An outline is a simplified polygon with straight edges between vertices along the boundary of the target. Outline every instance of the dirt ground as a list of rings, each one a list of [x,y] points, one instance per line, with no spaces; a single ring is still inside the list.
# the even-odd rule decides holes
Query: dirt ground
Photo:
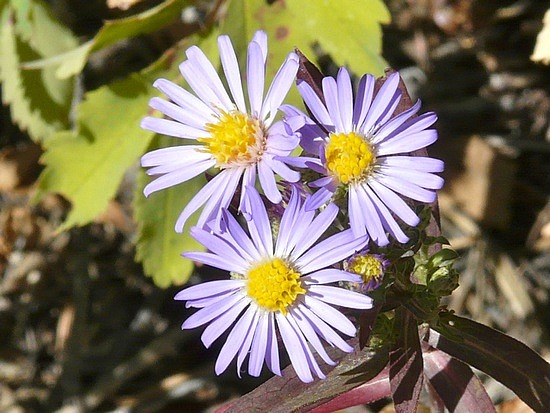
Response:
[[[7,107],[0,112],[0,400],[0,413],[97,411],[138,412],[209,412],[217,405],[248,391],[269,377],[235,379],[233,371],[216,378],[212,365],[220,343],[205,351],[199,339],[200,329],[182,333],[178,327],[188,314],[182,304],[172,301],[178,287],[162,290],[154,286],[134,261],[134,228],[129,201],[132,189],[125,184],[106,212],[91,225],[58,234],[55,230],[71,206],[59,196],[51,195],[35,206],[30,204],[38,174],[41,149],[11,123]],[[430,154],[446,160],[445,185],[440,197],[443,231],[459,254],[460,286],[446,303],[459,313],[511,334],[550,359],[550,124],[550,67],[529,60],[548,4],[537,0],[418,0],[386,0],[392,14],[392,24],[384,28],[384,57],[404,78],[412,96],[423,99],[423,109],[438,112],[440,138]],[[81,35],[93,34],[103,18],[115,17],[97,2],[73,1],[61,17]],[[138,39],[116,49],[134,66],[145,65],[156,52],[149,39]],[[508,390],[486,377],[488,391],[503,413],[527,411]],[[125,69],[98,64],[85,70],[90,88],[98,79],[118,76]],[[388,401],[354,411],[369,412],[382,410]],[[63,10],[64,1],[51,1],[56,9]]]

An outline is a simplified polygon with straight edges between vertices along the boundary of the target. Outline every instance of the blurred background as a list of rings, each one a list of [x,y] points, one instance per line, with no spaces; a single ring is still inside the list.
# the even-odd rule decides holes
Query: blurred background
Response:
[[[188,313],[181,304],[171,300],[180,287],[158,288],[134,259],[136,234],[130,201],[134,193],[132,177],[125,179],[107,210],[90,224],[65,231],[56,231],[71,209],[68,200],[52,193],[33,203],[37,179],[43,167],[39,161],[43,149],[12,121],[9,108],[3,105],[0,114],[0,412],[191,412],[212,411],[213,407],[250,390],[269,377],[237,379],[233,371],[216,378],[212,365],[220,344],[206,351],[200,341],[200,329],[182,333],[178,327]],[[412,97],[423,99],[423,109],[438,112],[440,140],[429,150],[431,155],[446,160],[445,186],[439,198],[443,233],[459,253],[460,286],[446,302],[456,312],[511,334],[550,360],[550,123],[550,64],[532,56],[549,3],[537,0],[385,0],[392,22],[383,26],[383,56],[391,67],[400,71]],[[75,93],[83,93],[148,66],[181,37],[200,26],[215,2],[202,1],[179,21],[157,32],[117,42],[91,55],[76,83]],[[52,12],[83,42],[93,37],[107,20],[130,16],[147,10],[161,2],[145,0],[49,0]],[[529,411],[512,393],[485,376],[488,391],[502,413]],[[356,408],[354,412],[392,411],[386,400],[372,406]],[[325,68],[333,67],[328,55],[321,59]]]

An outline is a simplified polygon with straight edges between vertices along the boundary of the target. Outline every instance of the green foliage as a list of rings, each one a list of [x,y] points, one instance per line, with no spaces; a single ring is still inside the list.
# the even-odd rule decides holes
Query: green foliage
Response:
[[[20,70],[21,64],[26,61],[45,58],[61,53],[77,46],[76,38],[54,18],[45,5],[39,0],[4,2],[1,12],[0,23],[0,79],[2,83],[2,103],[10,105],[12,119],[36,141],[45,140],[57,131],[68,127],[73,85],[72,80],[61,80],[56,77],[53,68],[46,68],[42,70]]]
[[[41,160],[47,166],[40,178],[37,198],[48,192],[58,192],[72,202],[72,210],[60,229],[66,229],[76,225],[83,225],[88,223],[105,210],[110,199],[114,197],[124,173],[146,149],[152,139],[153,133],[139,129],[139,121],[143,116],[152,90],[148,77],[133,75],[126,79],[87,93],[84,101],[78,107],[77,130],[59,132],[45,144],[46,151]]]
[[[108,21],[104,25],[93,39],[66,53],[54,56],[49,59],[45,59],[32,62],[26,65],[27,68],[33,68],[48,67],[54,65],[58,65],[56,73],[58,77],[63,79],[80,73],[84,67],[89,56],[93,52],[113,44],[118,41],[153,32],[158,30],[173,22],[180,15],[182,8],[189,2],[185,0],[168,0],[155,7],[130,17],[116,20]]]

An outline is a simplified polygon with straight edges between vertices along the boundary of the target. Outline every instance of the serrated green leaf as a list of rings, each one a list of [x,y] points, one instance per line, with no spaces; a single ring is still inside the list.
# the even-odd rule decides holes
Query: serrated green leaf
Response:
[[[175,233],[174,226],[177,218],[185,206],[205,183],[205,179],[201,176],[182,184],[155,193],[146,199],[142,193],[144,186],[152,179],[141,172],[138,187],[134,199],[135,217],[138,224],[138,238],[136,250],[136,260],[142,262],[145,274],[153,278],[156,285],[162,288],[166,288],[172,284],[180,285],[185,283],[191,275],[194,268],[193,262],[181,256],[181,252],[193,250],[197,251],[205,249],[187,233]],[[156,147],[169,146],[168,138],[161,138],[162,143]],[[190,222],[191,226],[197,221],[195,216]]]
[[[189,1],[187,0],[168,0],[156,6],[143,12],[130,17],[115,20],[107,21],[93,39],[66,53],[55,56],[53,58],[34,61],[25,64],[25,68],[36,68],[47,67],[53,65],[59,65],[56,71],[56,75],[60,78],[67,78],[81,72],[85,65],[89,55],[93,52],[122,40],[131,38],[156,31],[166,26],[175,20]]]
[[[58,192],[71,201],[73,207],[66,220],[61,226],[61,230],[77,225],[87,224],[106,208],[108,201],[114,197],[124,173],[146,149],[154,134],[139,128],[139,122],[147,110],[147,102],[152,93],[149,79],[142,76],[133,75],[128,78],[86,94],[85,99],[78,109],[78,131],[62,131],[46,143],[42,161],[46,166],[39,180],[37,198],[48,192]]]
[[[69,121],[69,112],[73,86],[72,82],[56,78],[52,68],[36,71],[25,71],[20,69],[21,62],[49,56],[76,46],[77,42],[73,35],[54,18],[47,7],[41,1],[34,0],[19,2],[19,9],[13,9],[9,3],[4,3],[0,20],[0,81],[2,81],[2,101],[10,106],[12,119],[36,141],[44,140],[59,130],[67,128]],[[29,42],[24,40],[28,38],[33,40]]]
[[[272,77],[288,53],[297,47],[312,61],[316,55],[314,49],[317,45],[339,65],[345,65],[357,74],[370,73],[380,76],[387,65],[381,56],[382,34],[380,24],[390,22],[390,15],[382,0],[295,0],[291,1],[277,0],[270,2],[262,0],[231,0],[226,17],[222,25],[222,33],[229,34],[237,50],[241,53],[240,59],[242,63],[246,50],[246,46],[255,31],[259,29],[265,30],[269,37],[270,60],[268,64],[268,75]],[[294,90],[288,102],[295,104],[297,95]]]

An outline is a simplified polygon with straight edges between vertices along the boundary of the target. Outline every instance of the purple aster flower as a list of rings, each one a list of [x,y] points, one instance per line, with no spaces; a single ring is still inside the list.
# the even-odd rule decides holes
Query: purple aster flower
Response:
[[[237,356],[237,371],[239,375],[244,360],[248,356],[248,373],[253,376],[259,376],[264,363],[275,374],[281,375],[277,336],[281,337],[294,369],[302,381],[311,383],[314,374],[321,379],[325,377],[314,357],[314,351],[328,364],[336,364],[326,353],[322,340],[346,352],[352,351],[352,347],[337,332],[350,336],[356,335],[356,327],[332,305],[360,309],[370,309],[373,301],[368,296],[326,284],[342,281],[361,282],[361,276],[330,267],[365,246],[369,236],[356,237],[351,230],[346,230],[323,240],[314,245],[334,220],[338,211],[334,204],[330,204],[319,214],[305,210],[297,190],[293,191],[286,210],[281,220],[275,243],[265,207],[257,191],[249,187],[245,198],[251,214],[247,223],[250,236],[242,229],[233,216],[224,209],[222,213],[223,232],[213,233],[195,226],[190,233],[211,252],[189,252],[182,254],[187,258],[231,272],[231,279],[207,282],[184,289],[175,296],[175,300],[187,300],[186,306],[200,309],[183,323],[182,329],[190,329],[209,323],[202,335],[203,344],[208,347],[226,331],[230,331],[215,364],[215,372],[220,375]]]
[[[306,82],[299,83],[298,88],[308,108],[316,120],[315,122],[295,108],[286,105],[281,108],[290,117],[305,117],[306,123],[300,131],[302,135],[301,144],[305,151],[320,157],[299,157],[285,159],[291,164],[300,167],[307,167],[325,176],[311,182],[310,186],[318,189],[305,207],[314,209],[329,201],[338,187],[343,187],[347,193],[350,225],[356,235],[368,234],[380,247],[389,243],[386,231],[400,242],[407,242],[408,238],[397,223],[395,215],[408,225],[415,226],[420,222],[418,217],[401,196],[425,203],[432,203],[436,197],[436,190],[442,187],[443,179],[433,173],[443,171],[444,164],[440,160],[428,157],[411,157],[408,153],[424,148],[437,140],[437,131],[430,128],[438,117],[432,112],[414,117],[420,107],[420,101],[403,113],[393,114],[403,95],[398,88],[400,77],[396,72],[387,78],[376,95],[374,94],[375,78],[371,75],[366,75],[362,78],[354,102],[350,76],[345,68],[341,68],[336,79],[327,76],[321,81],[325,104]]]
[[[370,254],[367,249],[354,254],[348,259],[344,261],[344,270],[360,275],[362,279],[362,283],[359,288],[363,291],[370,291],[379,287],[383,280],[385,271],[390,266],[390,261],[386,260],[383,254]]]
[[[180,71],[195,95],[165,79],[158,79],[153,85],[169,97],[170,101],[155,97],[148,104],[171,119],[145,117],[140,124],[142,128],[161,134],[196,141],[196,144],[170,147],[152,151],[142,156],[142,166],[150,168],[146,174],[160,176],[143,189],[146,196],[156,191],[187,181],[211,168],[219,169],[219,173],[203,187],[187,205],[177,220],[176,231],[182,232],[188,217],[204,205],[198,223],[201,227],[215,217],[219,220],[222,209],[228,206],[242,178],[241,209],[247,187],[255,185],[257,175],[264,193],[271,202],[278,203],[282,200],[275,179],[275,173],[290,182],[298,181],[301,174],[292,170],[277,157],[289,155],[299,142],[299,137],[293,132],[304,123],[297,117],[290,123],[275,120],[279,107],[294,81],[298,66],[298,58],[294,53],[290,53],[276,75],[264,98],[264,85],[267,53],[267,36],[263,31],[257,31],[248,47],[247,72],[248,108],[245,101],[239,68],[235,52],[228,36],[219,36],[218,41],[221,62],[231,97],[226,89],[212,64],[198,47],[194,46],[185,51],[188,59],[180,65]]]

